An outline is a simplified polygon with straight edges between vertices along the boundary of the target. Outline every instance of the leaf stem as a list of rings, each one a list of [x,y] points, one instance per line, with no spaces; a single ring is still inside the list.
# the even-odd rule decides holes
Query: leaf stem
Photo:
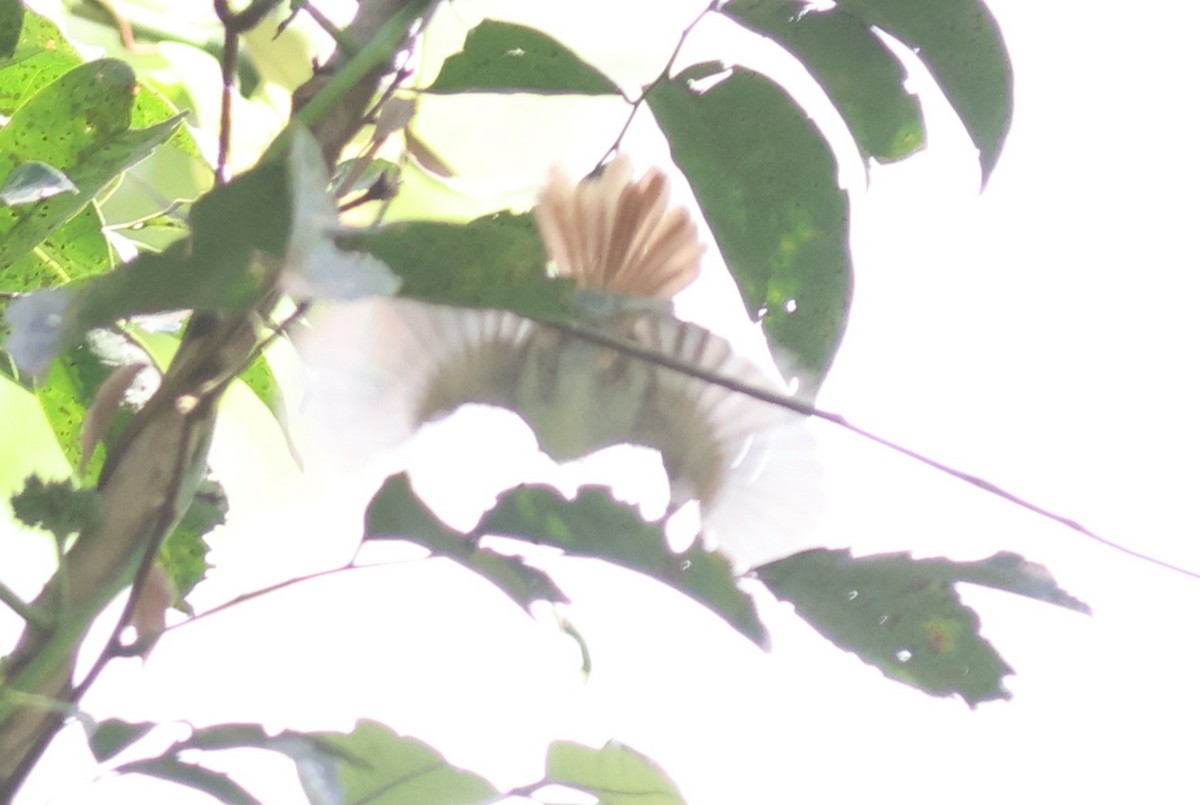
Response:
[[[27,622],[42,628],[49,628],[52,624],[52,619],[40,609],[32,606],[25,601],[6,585],[0,582],[0,601]]]

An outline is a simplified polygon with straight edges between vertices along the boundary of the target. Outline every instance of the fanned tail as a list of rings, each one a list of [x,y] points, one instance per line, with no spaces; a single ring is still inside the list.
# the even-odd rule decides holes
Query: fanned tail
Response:
[[[600,176],[574,183],[559,169],[554,169],[533,213],[549,255],[559,275],[572,277],[581,288],[638,297],[668,299],[696,279],[703,250],[696,227],[683,208],[667,210],[668,184],[664,173],[652,168],[637,182],[631,181],[631,167],[626,157],[618,157]]]

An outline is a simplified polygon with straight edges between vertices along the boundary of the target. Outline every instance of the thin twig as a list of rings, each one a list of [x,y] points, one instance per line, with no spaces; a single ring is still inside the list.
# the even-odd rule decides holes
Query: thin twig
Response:
[[[650,92],[664,81],[669,79],[670,74],[686,40],[705,15],[715,10],[717,6],[717,0],[712,0],[682,31],[678,40],[665,66],[651,82],[643,87],[642,92],[636,100],[631,102],[631,109],[623,125],[613,143],[597,162],[593,172],[599,171],[609,156],[615,154],[628,131],[637,113],[645,102]]]
[[[620,353],[797,413],[826,421],[882,446],[1063,526],[1105,546],[1135,558],[1195,579],[1200,579],[1200,573],[1135,550],[1104,537],[1075,520],[1035,504],[983,478],[960,470],[882,437],[851,423],[840,414],[825,411],[785,395],[749,385],[697,367],[652,349],[645,348],[624,339],[607,335],[588,327],[561,321],[539,320],[543,325],[588,342],[610,348]]]

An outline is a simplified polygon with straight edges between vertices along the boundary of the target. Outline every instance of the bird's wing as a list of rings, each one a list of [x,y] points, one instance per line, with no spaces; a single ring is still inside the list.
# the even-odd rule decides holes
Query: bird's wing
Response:
[[[638,428],[638,441],[661,451],[676,505],[692,498],[700,503],[702,531],[707,542],[724,550],[740,569],[785,556],[810,545],[805,526],[819,507],[818,475],[813,442],[803,416],[712,383],[661,367],[654,375],[654,386]],[[698,326],[663,316],[645,316],[632,330],[636,343],[701,370],[753,388],[779,393],[784,391],[781,381],[773,380],[752,363],[736,355],[725,340]]]
[[[532,323],[503,311],[444,307],[407,299],[375,297],[329,305],[312,316],[309,328],[297,336],[297,346],[311,378],[300,409],[312,423],[324,449],[349,460],[400,445],[425,422],[448,414],[464,403],[477,402],[511,407]]]

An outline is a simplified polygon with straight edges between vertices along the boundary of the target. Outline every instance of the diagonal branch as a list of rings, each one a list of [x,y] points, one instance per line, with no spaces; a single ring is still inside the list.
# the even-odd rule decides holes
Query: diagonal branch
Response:
[[[624,339],[611,336],[589,327],[564,321],[538,320],[545,326],[591,343],[609,348],[626,355],[799,414],[823,420],[975,487],[1044,518],[1048,519],[1107,547],[1148,563],[1200,580],[1200,573],[1135,550],[1102,536],[1076,520],[1036,504],[983,478],[963,471],[880,436],[850,422],[840,414],[825,411],[786,395],[749,385],[700,368],[655,350],[646,348]]]

